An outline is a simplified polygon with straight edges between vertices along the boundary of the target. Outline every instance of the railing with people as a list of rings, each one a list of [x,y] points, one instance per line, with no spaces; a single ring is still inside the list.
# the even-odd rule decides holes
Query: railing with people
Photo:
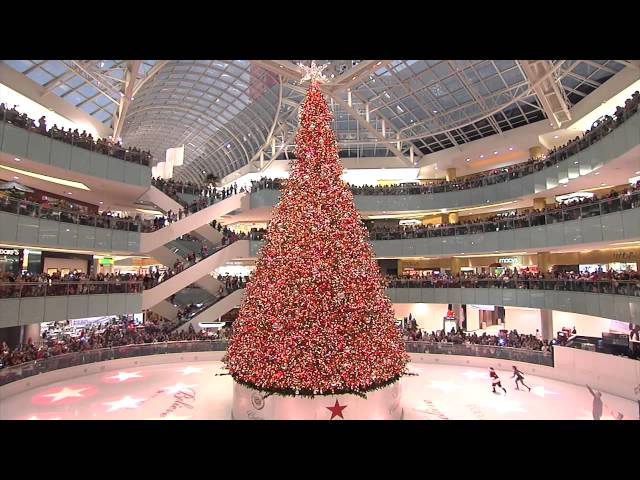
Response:
[[[143,285],[141,281],[118,281],[114,282],[100,281],[73,281],[71,282],[4,282],[0,283],[0,298],[4,299],[9,298],[22,298],[75,295],[112,294],[121,293],[141,293],[143,290]]]
[[[553,367],[553,351],[547,352],[523,348],[505,347],[485,345],[469,344],[456,344],[444,342],[406,341],[405,345],[407,353],[420,353],[485,357],[536,364]]]
[[[520,216],[495,218],[489,221],[460,224],[442,224],[438,226],[421,226],[417,228],[404,228],[391,231],[371,231],[370,240],[388,240],[422,238],[443,237],[493,232],[546,225],[581,219],[623,211],[640,207],[640,190],[636,190],[631,193],[583,204],[564,206],[560,208],[543,211],[534,211]]]
[[[71,210],[49,207],[22,199],[14,198],[1,194],[0,197],[0,211],[10,213],[66,223],[118,230],[137,232],[143,231],[143,222],[140,220],[103,215],[98,215]]]
[[[589,147],[609,134],[637,113],[640,102],[640,92],[634,92],[631,98],[627,100],[624,107],[619,107],[613,117],[608,115],[598,121],[583,135],[572,140],[565,145],[554,149],[544,156],[502,168],[485,171],[448,181],[440,180],[428,184],[408,183],[396,185],[377,186],[350,186],[353,195],[414,195],[453,192],[498,184],[533,174],[556,165],[560,162],[566,160]],[[283,188],[285,180],[265,178],[253,182],[252,191],[258,191],[262,189],[279,190]]]
[[[104,361],[142,356],[192,352],[225,351],[228,345],[228,341],[214,340],[194,340],[130,345],[84,351],[58,355],[43,359],[27,362],[14,366],[10,366],[0,370],[0,386],[13,382],[36,375],[60,369]],[[407,353],[423,353],[476,356],[518,361],[549,366],[553,366],[553,353],[524,349],[478,345],[457,345],[449,343],[436,343],[417,341],[409,341],[405,342]]]
[[[127,148],[118,143],[112,142],[106,139],[94,139],[92,135],[84,131],[81,134],[77,129],[72,132],[71,128],[65,131],[63,127],[58,129],[57,124],[50,128],[47,128],[45,116],[41,118],[36,126],[36,121],[30,118],[25,114],[18,111],[14,108],[9,109],[4,104],[0,104],[0,119],[1,121],[37,134],[49,137],[53,140],[59,141],[88,150],[126,161],[139,164],[146,166],[150,166],[153,162],[153,158],[149,151],[143,151],[135,147]]]
[[[443,276],[443,278],[414,276],[416,277],[403,277],[391,278],[388,283],[388,288],[495,288],[516,289],[547,290],[605,294],[612,294],[640,297],[640,279],[636,280],[603,279],[591,280],[587,278],[543,278],[521,278],[511,277],[481,278],[451,277]]]

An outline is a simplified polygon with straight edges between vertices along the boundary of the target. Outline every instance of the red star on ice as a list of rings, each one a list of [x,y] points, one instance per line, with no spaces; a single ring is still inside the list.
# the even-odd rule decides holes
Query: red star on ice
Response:
[[[334,406],[332,407],[324,407],[331,411],[332,415],[330,419],[330,420],[337,416],[338,416],[343,419],[344,419],[342,412],[347,406],[348,405],[340,406],[338,400],[336,400]]]

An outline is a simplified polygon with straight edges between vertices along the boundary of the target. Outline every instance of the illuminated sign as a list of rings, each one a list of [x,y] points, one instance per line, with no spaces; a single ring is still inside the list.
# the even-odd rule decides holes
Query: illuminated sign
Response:
[[[511,264],[518,263],[518,259],[515,257],[508,257],[504,258],[500,258],[498,263],[506,263]]]
[[[15,249],[0,249],[0,255],[8,255],[17,256],[19,255],[19,251]]]
[[[102,265],[113,265],[114,263],[114,259],[109,257],[106,257],[99,259],[99,264]]]

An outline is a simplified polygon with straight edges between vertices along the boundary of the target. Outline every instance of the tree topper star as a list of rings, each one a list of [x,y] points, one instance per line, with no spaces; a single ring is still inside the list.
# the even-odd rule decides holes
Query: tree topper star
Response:
[[[306,66],[302,64],[298,65],[301,70],[304,74],[301,80],[303,82],[307,80],[323,82],[328,79],[321,73],[327,66],[326,64],[319,66],[315,63],[315,59],[311,62],[311,66]]]

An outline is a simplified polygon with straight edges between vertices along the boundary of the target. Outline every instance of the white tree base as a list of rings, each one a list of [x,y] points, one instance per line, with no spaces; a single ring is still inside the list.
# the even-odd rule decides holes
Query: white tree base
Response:
[[[401,386],[399,380],[383,388],[366,393],[366,399],[353,394],[335,395],[318,395],[313,398],[285,396],[274,394],[270,395],[234,382],[232,410],[232,418],[240,420],[350,420],[398,420],[403,418],[403,412],[401,401]]]

